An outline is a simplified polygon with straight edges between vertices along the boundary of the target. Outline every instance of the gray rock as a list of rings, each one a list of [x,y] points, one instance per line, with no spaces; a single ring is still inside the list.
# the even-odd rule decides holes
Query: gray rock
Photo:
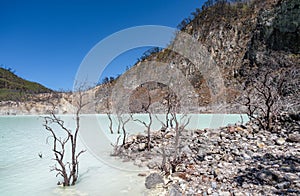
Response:
[[[268,170],[264,170],[257,175],[257,179],[261,182],[265,184],[271,185],[276,184],[277,181],[278,183],[279,178],[275,173]]]
[[[208,154],[203,150],[200,150],[199,148],[199,150],[196,157],[198,161],[204,161],[205,160],[205,156]]]
[[[132,152],[137,152],[138,150],[138,146],[132,145],[132,147],[130,147]]]
[[[217,184],[214,180],[212,183],[211,181],[211,185],[212,189],[216,189],[217,188]]]
[[[240,156],[241,153],[240,152],[238,149],[235,149],[231,151],[233,155],[238,156]]]
[[[157,163],[152,161],[153,162],[149,162],[147,165],[148,168],[150,169],[154,169],[158,164]]]
[[[135,159],[134,164],[138,166],[141,166],[142,165],[142,161],[139,159]]]
[[[300,134],[296,134],[298,133],[294,134],[289,134],[288,139],[288,141],[293,142],[300,142]]]
[[[161,184],[164,183],[163,177],[157,173],[154,173],[150,174],[150,175],[146,177],[145,185],[147,189],[149,189],[154,188],[157,184]]]
[[[175,185],[172,185],[169,190],[169,196],[182,196],[182,194],[179,190],[179,187]]]
[[[291,183],[287,181],[283,181],[285,182],[278,183],[275,187],[278,189],[286,189],[290,187]]]
[[[247,155],[249,154],[243,153],[244,160],[245,159],[250,160],[251,158],[251,156]]]
[[[184,154],[189,155],[193,153],[189,146],[187,145],[186,145],[181,149],[182,153],[186,153]]]

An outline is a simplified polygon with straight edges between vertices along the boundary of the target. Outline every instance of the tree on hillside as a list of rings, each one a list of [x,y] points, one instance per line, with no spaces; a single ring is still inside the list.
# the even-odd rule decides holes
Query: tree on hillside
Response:
[[[97,85],[105,84],[109,84],[113,82],[114,80],[115,82],[115,78],[111,76],[109,77],[105,77],[102,81],[102,82]]]
[[[141,62],[145,60],[152,55],[159,53],[162,49],[158,47],[154,47],[152,48],[151,48],[145,51],[140,58],[136,59],[139,61],[137,62]]]

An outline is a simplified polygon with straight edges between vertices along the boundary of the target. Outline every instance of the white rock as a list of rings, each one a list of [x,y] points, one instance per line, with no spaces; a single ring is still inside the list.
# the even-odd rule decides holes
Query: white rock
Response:
[[[285,143],[285,139],[281,137],[277,139],[276,140],[276,144],[281,145]]]
[[[212,188],[208,188],[207,190],[207,194],[210,195],[212,194]]]
[[[227,191],[219,191],[219,195],[222,196],[231,196],[231,193]]]
[[[139,143],[138,146],[138,150],[142,151],[143,150],[146,148],[146,144],[144,143]]]

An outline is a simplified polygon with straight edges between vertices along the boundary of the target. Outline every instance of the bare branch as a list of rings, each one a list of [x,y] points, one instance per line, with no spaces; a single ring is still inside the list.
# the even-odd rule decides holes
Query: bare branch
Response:
[[[148,117],[149,121],[147,124],[146,122],[139,119],[134,119],[134,121],[138,122],[144,125],[147,130],[147,150],[150,151],[151,147],[150,142],[151,144],[151,126],[153,121],[152,119],[152,115],[150,111],[149,110],[151,103],[151,97],[148,89],[147,92],[148,103],[147,105],[143,105],[142,108],[147,115],[148,113]]]
[[[81,154],[85,152],[85,150],[81,150],[80,152],[76,154],[77,141],[78,133],[80,129],[80,113],[83,107],[87,105],[87,103],[83,101],[83,96],[86,94],[81,91],[78,91],[77,94],[79,97],[76,103],[78,104],[77,107],[75,120],[76,126],[74,134],[71,129],[69,129],[65,126],[65,122],[58,117],[55,113],[55,105],[52,101],[53,110],[51,111],[49,116],[44,117],[44,128],[52,134],[45,140],[48,142],[49,138],[53,138],[53,148],[52,150],[54,154],[54,160],[58,163],[58,167],[56,164],[51,170],[57,172],[56,176],[61,175],[63,178],[63,185],[66,186],[75,185],[78,178],[78,163],[79,165],[78,159]],[[71,161],[65,162],[65,155],[66,145],[71,145]],[[51,123],[52,124],[58,125],[59,129],[65,133],[65,137],[58,137],[57,132],[51,127]]]
[[[299,92],[293,90],[298,89],[299,83],[299,77],[296,76],[295,73],[299,73],[299,68],[291,67],[293,68],[274,70],[264,70],[257,73],[256,76],[251,79],[249,84],[245,88],[245,94],[241,98],[240,103],[247,108],[246,112],[250,119],[255,120],[259,125],[262,128],[270,131],[276,129],[276,122],[275,120],[280,112],[285,111],[294,106],[299,106],[299,100],[292,98],[299,96]],[[286,80],[291,77],[290,81]]]

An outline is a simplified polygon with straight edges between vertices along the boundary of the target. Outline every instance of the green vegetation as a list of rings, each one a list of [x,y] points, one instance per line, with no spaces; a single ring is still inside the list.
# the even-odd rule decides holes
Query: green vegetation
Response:
[[[16,75],[15,75],[13,70],[9,68],[1,68],[0,66],[0,101],[5,101],[9,100],[14,101],[22,101],[30,99],[31,95],[42,93],[52,92],[51,90],[37,83],[28,81],[21,78]]]

